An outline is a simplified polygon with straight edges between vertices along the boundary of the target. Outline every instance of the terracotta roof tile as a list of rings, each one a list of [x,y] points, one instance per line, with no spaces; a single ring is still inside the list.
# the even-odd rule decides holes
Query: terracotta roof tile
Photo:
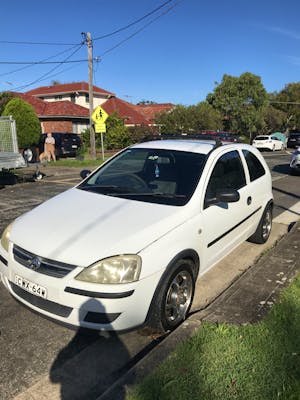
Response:
[[[150,121],[146,118],[136,109],[135,105],[127,102],[116,97],[112,97],[100,106],[110,115],[116,112],[120,118],[125,118],[125,125],[140,125],[144,124],[149,125]]]
[[[75,92],[84,92],[89,93],[89,87],[87,82],[73,82],[75,83],[62,84],[46,86],[40,87],[26,92],[26,94],[37,96],[56,95]],[[114,95],[113,93],[101,88],[97,87],[98,86],[93,86],[94,93],[102,94],[110,96]]]
[[[39,117],[52,116],[59,116],[78,117],[82,117],[89,118],[89,110],[86,108],[75,104],[69,101],[65,101],[47,102],[25,93],[26,94],[18,94],[24,101],[28,102],[32,106]]]
[[[162,103],[160,104],[149,104],[137,105],[135,106],[138,111],[144,115],[144,117],[152,122],[154,122],[155,118],[160,114],[164,112],[170,111],[173,107],[174,109],[174,104],[170,103]]]

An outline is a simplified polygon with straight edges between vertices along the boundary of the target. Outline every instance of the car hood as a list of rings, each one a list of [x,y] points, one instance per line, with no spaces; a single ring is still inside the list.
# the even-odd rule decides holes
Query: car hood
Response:
[[[100,259],[115,255],[130,253],[136,254],[153,242],[177,226],[181,225],[186,219],[186,207],[178,207],[137,201],[102,195],[73,188],[47,201],[19,218],[14,222],[11,232],[11,239],[13,243],[37,255],[47,258],[84,267],[92,264]]]

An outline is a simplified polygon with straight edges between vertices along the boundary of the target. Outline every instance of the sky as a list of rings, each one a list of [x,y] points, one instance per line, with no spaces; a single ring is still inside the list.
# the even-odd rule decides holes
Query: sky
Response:
[[[0,91],[15,91],[24,92],[42,86],[51,85],[54,80],[63,83],[88,81],[87,46],[83,39],[82,33],[90,32],[93,43],[93,84],[114,93],[119,98],[134,103],[144,100],[156,102],[188,105],[200,103],[222,80],[224,74],[238,76],[247,71],[261,77],[262,83],[268,92],[281,91],[286,84],[300,81],[300,0],[110,0],[54,0],[43,2],[39,0],[27,0],[12,3],[5,1],[1,5],[0,44]]]

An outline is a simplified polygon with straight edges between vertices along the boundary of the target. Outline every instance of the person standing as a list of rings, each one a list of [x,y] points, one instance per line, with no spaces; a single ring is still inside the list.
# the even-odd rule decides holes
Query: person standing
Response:
[[[47,155],[48,162],[50,162],[52,156],[53,161],[56,161],[55,150],[55,140],[51,133],[47,133],[47,136],[45,140],[45,151]]]

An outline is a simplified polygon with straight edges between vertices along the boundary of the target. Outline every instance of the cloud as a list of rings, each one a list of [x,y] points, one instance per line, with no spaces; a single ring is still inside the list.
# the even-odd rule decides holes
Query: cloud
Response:
[[[292,31],[278,27],[269,27],[268,29],[269,31],[277,33],[281,35],[286,36],[293,39],[298,40],[300,40],[300,33],[298,33],[294,31]]]
[[[285,56],[288,61],[292,64],[298,66],[300,66],[300,57],[294,56]]]

